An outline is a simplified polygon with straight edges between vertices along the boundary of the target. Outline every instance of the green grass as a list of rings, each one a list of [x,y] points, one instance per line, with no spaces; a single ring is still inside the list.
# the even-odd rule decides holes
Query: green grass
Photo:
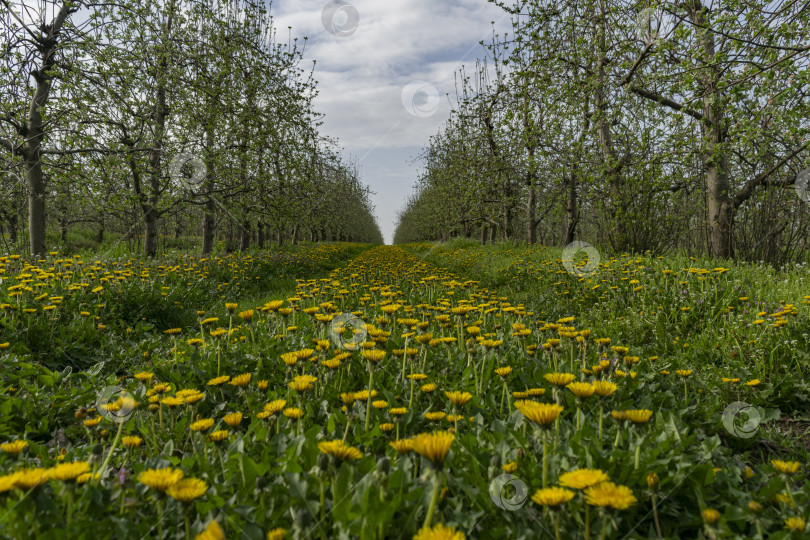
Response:
[[[675,255],[655,257],[600,252],[600,267],[594,275],[580,277],[569,274],[562,265],[562,248],[531,246],[505,243],[483,246],[471,240],[457,240],[443,244],[412,244],[404,247],[435,265],[474,280],[533,311],[538,320],[554,321],[574,315],[577,327],[591,328],[596,336],[611,336],[613,344],[628,346],[636,356],[657,357],[656,364],[660,370],[697,369],[719,381],[723,378],[758,379],[764,380],[756,394],[757,405],[782,411],[783,417],[798,421],[784,438],[775,428],[770,431],[785,448],[796,442],[806,451],[810,449],[810,390],[807,380],[810,370],[810,272],[807,267],[775,269],[766,265],[701,259]],[[794,304],[797,314],[785,317],[789,324],[774,329],[772,314]],[[705,392],[719,392],[730,397],[738,395],[727,386],[700,389]],[[709,271],[704,275],[695,272],[701,269]],[[718,267],[728,271],[715,272]]]

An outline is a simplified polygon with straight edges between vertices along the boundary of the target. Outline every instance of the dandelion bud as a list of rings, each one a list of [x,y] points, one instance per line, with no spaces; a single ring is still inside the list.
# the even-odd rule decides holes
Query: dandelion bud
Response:
[[[655,472],[650,472],[647,476],[646,480],[649,487],[652,488],[658,485],[658,484],[660,480],[658,476]]]

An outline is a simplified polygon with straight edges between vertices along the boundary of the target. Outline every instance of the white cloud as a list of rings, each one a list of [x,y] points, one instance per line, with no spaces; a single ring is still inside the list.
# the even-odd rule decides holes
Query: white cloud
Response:
[[[288,26],[292,26],[292,37],[307,37],[305,59],[316,60],[315,78],[319,81],[315,107],[325,115],[323,133],[337,138],[349,154],[362,159],[363,181],[377,193],[374,198],[380,225],[388,242],[392,238],[394,217],[416,178],[417,166],[409,162],[449,116],[450,110],[447,94],[455,101],[454,73],[464,64],[471,65],[486,52],[478,43],[490,39],[493,21],[497,33],[510,32],[511,25],[504,11],[484,0],[348,0],[357,13],[358,23],[355,32],[345,38],[331,33],[321,23],[322,13],[329,0],[279,0],[273,4],[272,10],[279,33],[286,40]],[[417,80],[426,82],[435,87],[440,99],[435,113],[426,117],[414,116],[402,104],[402,93],[409,83]],[[351,24],[351,10],[347,9],[335,19],[338,27]],[[417,97],[417,105],[426,106],[423,97]]]

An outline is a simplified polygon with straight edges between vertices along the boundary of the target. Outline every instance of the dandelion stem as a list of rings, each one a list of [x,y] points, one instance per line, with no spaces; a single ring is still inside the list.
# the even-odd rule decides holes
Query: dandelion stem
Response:
[[[423,523],[423,528],[428,528],[430,527],[438,500],[439,490],[440,492],[441,479],[440,475],[438,471],[434,471],[434,483],[430,502],[424,524]]]
[[[162,523],[163,519],[163,502],[159,495],[156,500],[156,504],[158,516],[158,538],[163,539],[163,527]]]
[[[663,538],[657,510],[656,494],[652,492],[651,498],[653,513],[655,527],[658,538]]]
[[[94,481],[97,484],[105,471],[111,459],[112,455],[116,448],[120,440],[123,428],[124,422],[120,422],[119,425],[116,436],[112,445],[99,471],[97,476]]]
[[[784,481],[785,479],[785,483],[786,491],[791,503],[792,508],[797,508],[797,506],[793,497],[790,485],[787,476],[785,476]]]
[[[560,530],[559,526],[560,516],[558,512],[554,512],[555,520],[554,518],[555,535],[555,539],[557,540],[561,540],[560,534]]]
[[[585,540],[590,540],[590,526],[589,505],[585,503],[585,529],[584,534]]]
[[[370,360],[368,363],[369,373],[369,384],[367,401],[366,408],[365,431],[368,431],[369,427],[370,419],[370,412],[372,396],[373,382],[373,378],[374,370],[373,365]]]
[[[542,461],[542,487],[545,489],[547,486],[547,468],[548,462],[547,458],[548,452],[547,435],[546,430],[543,430],[542,435],[543,452]]]
[[[344,443],[347,437],[348,433],[354,414],[350,413],[348,417],[347,423],[344,432],[343,439]]]

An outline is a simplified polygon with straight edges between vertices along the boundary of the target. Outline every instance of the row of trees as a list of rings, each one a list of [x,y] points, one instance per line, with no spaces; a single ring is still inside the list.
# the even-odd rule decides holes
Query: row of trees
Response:
[[[43,0],[20,2],[0,0],[0,23],[3,32],[0,77],[0,222],[15,244],[26,222],[30,254],[40,256],[46,252],[46,232],[60,231],[64,239],[70,226],[89,223],[97,228],[99,242],[109,230],[129,239],[142,234],[144,254],[156,255],[159,235],[200,235],[203,254],[211,253],[218,236],[226,238],[229,249],[246,249],[253,241],[340,240],[382,242],[367,189],[359,183],[357,167],[338,158],[335,143],[319,134],[320,118],[311,104],[318,91],[311,72],[301,67],[304,42],[279,40],[268,8],[261,0],[123,0],[113,3],[84,0]]]
[[[455,235],[512,238],[530,242],[569,243],[576,237],[630,251],[685,249],[717,256],[785,261],[807,256],[810,211],[801,183],[810,161],[808,149],[810,71],[810,14],[804,1],[675,0],[649,4],[616,0],[520,0],[512,4],[497,2],[513,16],[513,34],[495,37],[474,69],[457,73],[457,104],[450,119],[423,150],[424,166],[415,191],[400,214],[394,241],[402,242]]]

